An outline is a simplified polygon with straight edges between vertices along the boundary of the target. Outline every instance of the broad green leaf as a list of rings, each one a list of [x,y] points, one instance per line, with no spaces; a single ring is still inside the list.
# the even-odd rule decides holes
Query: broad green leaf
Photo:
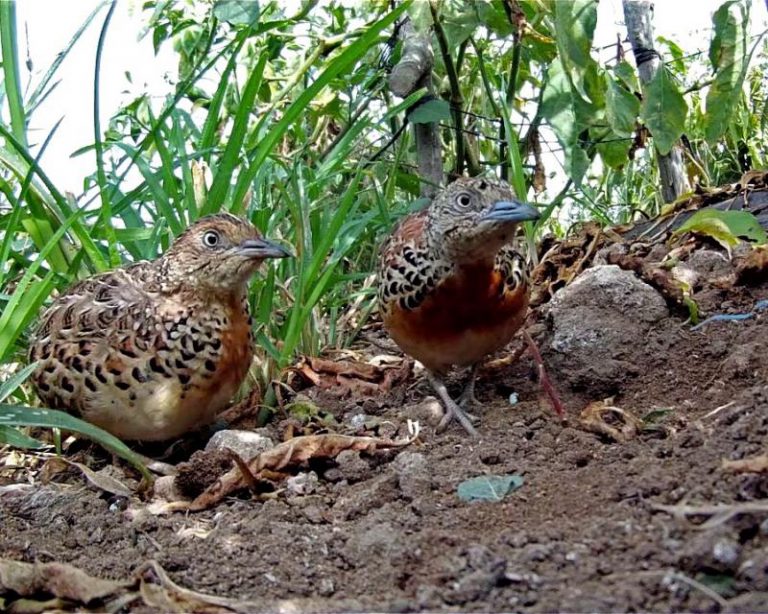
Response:
[[[499,502],[503,500],[506,495],[519,488],[523,485],[524,481],[523,477],[516,475],[486,475],[468,479],[460,483],[457,489],[457,493],[460,499],[466,502],[484,501],[487,502]]]
[[[442,9],[440,13],[440,20],[445,32],[449,50],[454,51],[465,41],[472,35],[480,24],[477,11],[474,9],[473,4],[464,0],[448,0],[443,2]],[[428,4],[430,0],[417,0],[414,4]]]
[[[694,232],[708,236],[717,241],[730,253],[731,248],[738,244],[740,236],[758,244],[764,244],[768,239],[765,231],[752,213],[744,211],[722,211],[715,209],[703,209],[698,211],[676,230],[674,234],[678,235],[687,232]]]
[[[628,163],[628,152],[632,144],[632,140],[627,137],[618,136],[609,129],[597,128],[599,129],[590,129],[590,140],[595,143],[595,147],[605,164],[612,168],[619,169]]]
[[[634,130],[636,121],[640,111],[640,102],[635,96],[622,86],[606,72],[604,76],[606,84],[606,117],[611,128],[617,135],[627,137],[631,135]]]
[[[447,101],[440,99],[432,99],[420,105],[409,114],[408,118],[411,123],[418,124],[445,121],[450,120],[450,106]]]
[[[675,234],[681,234],[685,232],[697,232],[711,236],[722,243],[726,242],[730,247],[738,243],[738,238],[742,238],[758,244],[765,244],[768,240],[768,236],[752,212],[742,211],[723,211],[716,209],[709,208],[699,210],[675,231]]]
[[[216,0],[213,7],[213,15],[218,19],[229,23],[233,25],[253,25],[258,21],[260,13],[260,8],[258,0]]]
[[[579,142],[580,133],[588,127],[580,122],[581,116],[580,107],[584,100],[573,92],[570,81],[564,71],[559,57],[549,66],[546,85],[542,96],[541,113],[555,132],[564,150],[566,165],[566,171],[576,185],[579,185],[589,165],[589,158]]]
[[[635,69],[626,60],[622,60],[612,69],[615,74],[632,93],[641,91],[637,75]]]
[[[55,428],[83,435],[124,459],[140,471],[146,480],[151,483],[152,478],[139,456],[132,451],[121,441],[116,437],[96,426],[61,411],[47,408],[37,408],[0,403],[0,426],[16,427],[21,426],[34,426],[46,428]]]
[[[749,2],[738,0],[732,0],[720,6],[713,16],[715,33],[710,46],[709,56],[715,73],[715,78],[707,93],[704,121],[705,138],[713,144],[725,131],[729,123],[733,118],[733,113],[742,96],[742,87],[749,61],[748,40],[748,32],[749,20],[748,16]]]
[[[554,13],[555,37],[559,53],[559,58],[569,78],[574,89],[587,101],[591,100],[584,87],[586,70],[596,62],[591,55],[592,42],[597,21],[597,0],[571,0],[566,2],[554,2]]]
[[[656,148],[662,156],[668,154],[683,132],[687,113],[687,105],[682,95],[665,68],[662,65],[651,81],[647,83],[644,93],[644,99],[641,105],[641,117],[652,134]]]
[[[513,29],[502,2],[491,2],[482,0],[474,4],[481,23],[501,38],[504,38],[512,34]]]

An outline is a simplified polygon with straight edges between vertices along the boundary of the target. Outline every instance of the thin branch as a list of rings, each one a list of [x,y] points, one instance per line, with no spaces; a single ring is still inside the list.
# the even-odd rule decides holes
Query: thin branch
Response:
[[[439,19],[437,7],[437,0],[429,0],[429,4],[436,36],[438,42],[448,78],[451,94],[451,111],[454,123],[456,147],[456,161],[454,172],[457,176],[463,174],[465,156],[464,147],[464,141],[462,133],[462,117],[461,112],[463,101],[457,72],[450,54],[446,33]]]

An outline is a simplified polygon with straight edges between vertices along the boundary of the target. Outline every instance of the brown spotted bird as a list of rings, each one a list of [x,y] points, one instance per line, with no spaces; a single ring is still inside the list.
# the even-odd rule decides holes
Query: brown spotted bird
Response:
[[[431,383],[448,411],[437,429],[442,430],[455,417],[470,434],[476,434],[470,415],[465,410],[474,399],[475,366],[487,355],[504,347],[523,324],[527,313],[529,297],[528,272],[525,258],[512,247],[519,223],[540,218],[536,208],[517,199],[507,183],[481,178],[460,178],[439,193],[425,210],[410,215],[403,220],[382,246],[379,269],[378,291],[379,305],[385,327],[401,349],[424,365]],[[442,378],[452,366],[472,367],[471,378],[458,403],[450,397]]]
[[[264,259],[290,256],[284,248],[261,237],[255,226],[240,218],[224,213],[201,218],[178,237],[168,251],[154,261],[140,262],[83,280],[59,296],[43,315],[31,343],[29,359],[40,362],[32,380],[42,402],[49,407],[65,410],[126,439],[151,441],[171,439],[212,421],[215,415],[227,405],[244,380],[253,356],[252,324],[246,297],[247,283]]]

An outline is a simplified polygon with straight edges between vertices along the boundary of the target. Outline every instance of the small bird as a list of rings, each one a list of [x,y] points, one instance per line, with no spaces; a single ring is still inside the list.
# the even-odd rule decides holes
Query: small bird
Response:
[[[65,410],[127,440],[161,441],[177,437],[192,429],[211,422],[232,398],[245,378],[253,356],[252,322],[246,295],[248,281],[265,258],[282,258],[292,255],[284,248],[261,237],[256,228],[245,220],[227,213],[220,213],[199,219],[177,238],[167,252],[155,260],[139,262],[80,281],[58,297],[44,313],[30,343],[29,359],[40,362],[31,379],[42,402],[50,407]]]
[[[505,346],[523,324],[526,317],[530,292],[526,259],[512,247],[519,222],[538,219],[541,215],[534,207],[517,199],[508,183],[482,178],[459,178],[439,193],[425,210],[407,216],[387,239],[381,249],[378,276],[378,300],[384,326],[400,348],[425,366],[431,383],[447,410],[438,427],[442,431],[454,417],[472,435],[476,435],[471,416],[464,409],[474,401],[476,366],[483,357]],[[450,397],[442,378],[452,366],[472,367],[470,379],[458,403]]]

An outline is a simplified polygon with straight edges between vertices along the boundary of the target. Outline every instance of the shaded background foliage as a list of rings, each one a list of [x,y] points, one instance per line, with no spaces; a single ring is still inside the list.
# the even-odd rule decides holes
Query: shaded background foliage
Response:
[[[99,73],[95,77],[93,143],[97,163],[80,194],[62,193],[37,162],[57,127],[39,144],[29,145],[28,118],[55,87],[56,69],[71,47],[22,96],[14,2],[0,2],[0,38],[3,54],[3,112],[0,129],[0,361],[12,372],[23,359],[27,328],[52,294],[80,278],[129,261],[156,257],[188,223],[206,213],[227,210],[249,217],[266,235],[291,243],[298,257],[271,266],[253,283],[250,295],[262,354],[252,374],[262,385],[276,378],[297,356],[349,344],[373,310],[373,267],[380,238],[406,212],[421,205],[413,139],[404,122],[438,122],[446,174],[499,174],[543,207],[544,219],[528,230],[530,241],[547,230],[562,235],[573,221],[593,219],[607,225],[657,213],[662,205],[656,159],[676,145],[683,148],[688,183],[708,187],[735,180],[748,168],[764,167],[768,121],[767,53],[763,34],[749,35],[750,1],[726,0],[714,15],[708,54],[684,51],[672,39],[656,41],[663,67],[643,90],[626,41],[617,42],[612,60],[600,62],[593,46],[598,0],[450,0],[348,3],[304,1],[290,14],[276,1],[219,0],[204,2],[166,0],[145,2],[146,32],[156,49],[171,44],[179,60],[174,90],[161,104],[144,94],[122,107],[105,126],[98,121]],[[435,99],[424,102],[422,89],[402,101],[388,91],[386,78],[402,51],[398,33],[405,19],[433,38]],[[100,28],[102,41],[109,36],[113,2],[98,5],[70,44],[87,28]],[[31,403],[19,379],[3,395]]]

